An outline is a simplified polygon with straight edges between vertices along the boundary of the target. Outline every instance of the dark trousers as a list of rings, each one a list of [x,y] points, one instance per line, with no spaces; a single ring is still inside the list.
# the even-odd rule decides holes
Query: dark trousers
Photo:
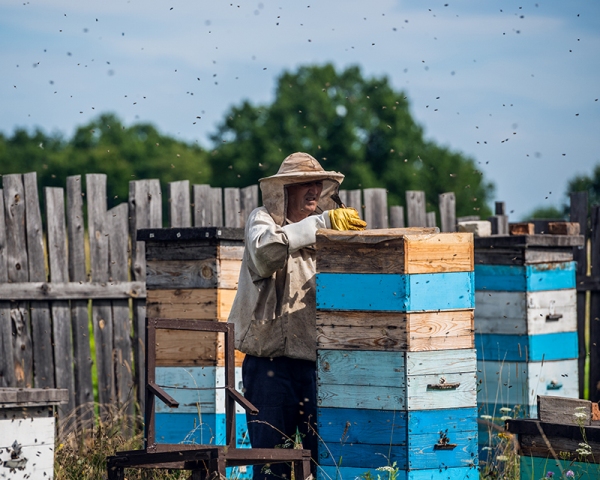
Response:
[[[267,358],[246,355],[242,368],[244,395],[259,411],[258,415],[247,414],[248,430],[250,442],[253,448],[272,448],[285,445],[292,449],[298,431],[301,437],[303,448],[311,450],[313,461],[312,466],[316,473],[315,463],[318,455],[318,438],[316,434],[316,362],[294,359],[285,357]],[[253,476],[254,480],[290,478],[290,466],[285,464],[273,464],[268,469],[255,466]]]

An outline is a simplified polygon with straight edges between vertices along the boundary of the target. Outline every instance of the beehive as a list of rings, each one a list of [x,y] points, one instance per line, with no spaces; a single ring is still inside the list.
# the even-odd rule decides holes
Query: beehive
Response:
[[[359,232],[338,232],[322,230],[317,233],[317,369],[319,452],[319,478],[353,478],[369,472],[377,479],[377,467],[396,464],[399,479],[454,479],[477,478],[476,367],[473,333],[474,284],[473,269],[473,242],[471,233],[441,234],[435,229],[390,229]]]
[[[582,236],[548,235],[527,235],[495,236],[475,239],[475,296],[476,300],[475,321],[475,343],[478,361],[478,405],[481,416],[497,423],[504,416],[534,418],[537,411],[537,395],[546,395],[579,398],[578,373],[578,348],[575,271],[576,266],[573,260],[573,246],[582,245]],[[479,439],[483,448],[494,448],[494,438],[483,426],[479,433]]]
[[[145,240],[146,256],[147,317],[227,321],[236,292],[243,252],[243,228],[200,228],[147,229],[138,231],[138,240]],[[181,443],[212,444],[225,444],[225,414],[224,389],[224,351],[223,338],[216,333],[169,330],[157,330],[156,353],[156,382],[181,404],[178,408],[170,408],[157,399],[155,418],[156,442],[168,444]],[[249,446],[245,413],[238,405],[236,412],[237,446]],[[241,391],[241,363],[244,355],[236,351],[236,387]]]

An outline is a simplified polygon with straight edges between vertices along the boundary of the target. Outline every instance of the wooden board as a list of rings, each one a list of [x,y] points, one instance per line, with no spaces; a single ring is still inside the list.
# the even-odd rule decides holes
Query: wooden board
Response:
[[[494,403],[510,405],[532,405],[537,407],[537,395],[559,396],[573,398],[578,398],[578,359],[538,362],[513,362],[477,361],[478,391],[478,403]]]
[[[580,235],[580,226],[578,222],[548,222],[548,230],[550,234],[559,235]]]
[[[319,436],[326,446],[336,443],[395,445],[407,445],[407,418],[410,413],[399,411],[372,410],[345,408],[319,408],[317,414]]]
[[[535,234],[535,230],[534,223],[524,222],[519,223],[509,223],[509,231],[510,235],[531,235]]]
[[[471,310],[449,311],[412,313],[365,312],[343,311],[317,311],[317,336],[318,348],[328,349],[361,350],[387,350],[410,351],[473,348],[473,313]]]
[[[320,230],[317,235],[317,271],[322,272],[351,273],[410,273],[460,272],[473,270],[473,242],[472,235],[462,233],[430,234],[412,234],[409,229],[375,230],[380,235],[375,235],[372,230],[367,234],[360,232],[339,232],[328,230]]]
[[[575,262],[563,262],[559,263],[552,263],[521,266],[505,265],[475,265],[475,289],[491,291],[534,291],[568,289],[575,289],[575,272],[576,266]]]
[[[317,273],[317,309],[328,310],[396,311],[403,312],[416,311],[461,310],[474,308],[473,272],[452,272],[446,273],[405,275],[401,274],[365,274]]]
[[[578,357],[578,339],[577,332],[560,332],[547,334],[531,335],[480,334],[475,334],[475,343],[478,353],[478,359],[484,360],[519,362],[531,361],[535,362],[572,359]]]
[[[576,289],[566,289],[532,292],[475,291],[475,332],[483,334],[497,334],[532,335],[565,332],[572,332],[577,330]]]
[[[475,350],[457,350],[422,352],[382,352],[327,350],[318,350],[317,375],[319,406],[339,408],[359,408],[381,410],[403,410],[474,407],[476,402],[475,385]]]
[[[204,319],[226,321],[229,315],[236,291],[227,289],[170,289],[166,290],[149,290],[147,298],[147,316],[161,318]]]
[[[217,361],[217,333],[213,332],[202,332],[182,330],[176,330],[158,329],[156,332],[156,344],[155,349],[157,366],[169,366],[216,365]]]
[[[582,235],[571,236],[561,235],[537,234],[533,235],[498,235],[490,237],[480,237],[475,239],[475,248],[487,248],[491,247],[495,248],[516,247],[576,247],[583,246],[584,240]]]
[[[538,405],[538,419],[543,422],[576,425],[591,425],[592,417],[592,401],[586,400],[538,395],[537,399]]]
[[[148,260],[146,264],[147,269],[146,284],[147,289],[179,289],[212,288],[237,289],[237,285],[241,266],[241,260],[217,260],[216,257],[203,260]]]
[[[514,248],[476,248],[474,253],[475,257],[475,264],[514,265],[521,265],[541,263],[566,262],[573,261],[573,247],[516,247]]]

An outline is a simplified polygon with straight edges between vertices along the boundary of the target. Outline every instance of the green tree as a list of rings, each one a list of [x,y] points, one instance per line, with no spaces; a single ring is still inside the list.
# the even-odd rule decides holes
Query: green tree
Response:
[[[0,167],[3,173],[22,173],[33,171],[38,172],[38,185],[43,186],[65,186],[67,176],[91,173],[107,173],[107,192],[110,206],[127,201],[129,180],[159,178],[162,185],[175,180],[188,180],[192,183],[210,183],[211,171],[207,153],[198,146],[185,143],[159,133],[151,124],[136,124],[126,128],[114,114],[102,114],[96,119],[78,129],[69,141],[57,135],[49,136],[38,130],[30,134],[19,128],[10,139],[0,136]]]
[[[212,137],[213,151],[210,160],[214,174],[213,181],[217,186],[245,186],[275,172],[285,156],[295,151],[305,151],[315,156],[326,168],[343,172],[346,176],[344,189],[382,187],[388,190],[390,204],[405,204],[405,190],[425,190],[431,208],[437,204],[438,193],[453,191],[456,195],[458,216],[478,214],[485,218],[492,213],[487,204],[493,191],[493,185],[484,180],[473,159],[424,139],[423,128],[412,119],[405,94],[392,88],[387,77],[365,79],[356,65],[338,73],[331,64],[320,66],[304,66],[293,72],[286,71],[278,78],[274,101],[269,105],[253,105],[247,101],[230,109]]]

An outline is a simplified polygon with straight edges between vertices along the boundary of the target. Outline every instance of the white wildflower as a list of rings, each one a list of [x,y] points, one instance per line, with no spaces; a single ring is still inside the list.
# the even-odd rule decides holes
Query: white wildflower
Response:
[[[512,408],[507,407],[503,407],[499,409],[501,413],[510,413],[512,410]]]
[[[490,415],[481,415],[481,418],[487,420],[492,420],[492,416]]]

